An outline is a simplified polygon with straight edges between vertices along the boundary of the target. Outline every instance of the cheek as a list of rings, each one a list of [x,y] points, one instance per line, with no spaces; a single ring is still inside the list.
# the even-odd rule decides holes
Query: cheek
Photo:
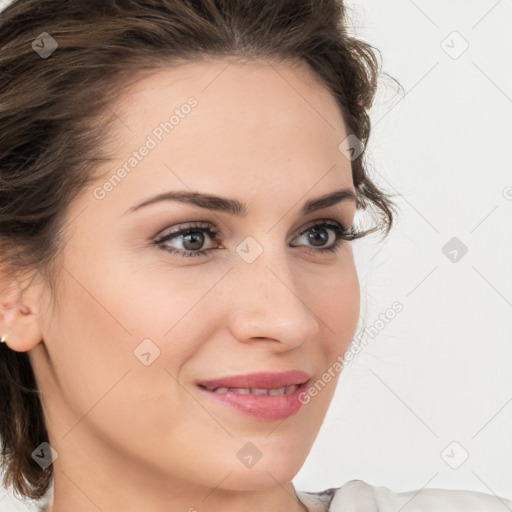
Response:
[[[59,411],[59,425],[55,427],[56,438],[72,452],[91,433],[119,453],[130,452],[133,457],[158,459],[162,444],[148,442],[148,438],[165,440],[166,436],[175,437],[188,412],[183,410],[184,392],[176,380],[181,366],[195,350],[192,342],[196,339],[190,322],[178,323],[189,308],[186,297],[181,299],[186,304],[178,308],[180,294],[173,293],[174,303],[154,303],[151,298],[131,293],[131,284],[126,287],[124,294],[119,297],[96,292],[94,299],[71,279],[66,284],[65,300],[48,331],[49,349],[55,372],[54,389],[48,391],[52,401],[51,409]],[[167,337],[162,334],[176,324]],[[104,283],[103,290],[112,290],[108,283]],[[137,349],[144,339],[143,349]],[[88,455],[94,460],[95,452]]]
[[[172,394],[169,385],[173,376],[178,377],[182,366],[198,349],[208,336],[209,320],[197,321],[202,317],[215,318],[214,310],[218,302],[210,292],[221,279],[226,270],[211,266],[208,273],[194,272],[192,267],[173,270],[158,260],[149,264],[135,265],[130,261],[97,255],[97,261],[103,261],[101,268],[92,264],[85,266],[78,257],[75,264],[67,263],[68,271],[59,290],[60,306],[47,327],[46,337],[49,343],[50,356],[54,362],[59,391],[69,408],[81,417],[103,395],[113,386],[123,387],[128,380],[142,379],[139,386],[129,391],[132,398],[162,395],[175,396],[179,394],[179,385]]]
[[[123,268],[117,266],[110,269],[111,279],[115,284],[109,289],[115,289],[116,284],[122,283],[122,289],[115,293],[104,297],[116,310],[118,316],[131,332],[161,339],[164,345],[169,342],[175,332],[181,329],[182,323],[196,316],[196,307],[205,300],[215,302],[210,293],[221,280],[227,268],[210,264],[206,270],[201,266],[172,266],[163,251],[161,255],[153,255],[150,261],[142,264],[126,261]]]
[[[329,273],[330,277],[322,280],[316,279],[317,287],[315,293],[310,294],[312,302],[311,308],[319,319],[319,324],[324,334],[320,337],[323,349],[311,352],[317,356],[316,367],[319,372],[316,381],[312,383],[308,391],[309,403],[308,407],[316,410],[316,414],[310,418],[316,422],[313,429],[320,426],[321,420],[317,423],[315,418],[323,418],[332,399],[342,368],[343,357],[355,334],[360,312],[360,288],[356,269],[350,252],[349,257],[339,269]]]
[[[360,313],[360,288],[356,269],[352,257],[338,270],[333,270],[321,283],[311,297],[314,297],[314,311],[318,316],[325,331],[326,349],[330,360],[343,353],[354,336]]]
[[[173,333],[179,329],[180,334],[184,335],[180,322],[198,299],[197,293],[182,294],[162,286],[146,290],[132,278],[124,281],[124,287],[120,288],[117,273],[106,270],[102,280],[91,275],[87,281],[87,289],[79,284],[79,273],[77,268],[71,270],[73,277],[66,279],[60,293],[60,304],[46,329],[45,336],[53,365],[56,396],[62,401],[59,407],[69,412],[62,429],[64,434],[81,418],[87,414],[84,421],[109,418],[112,427],[126,419],[126,413],[137,421],[147,412],[156,410],[154,404],[175,385],[166,369],[173,375],[180,366],[195,349],[190,342],[194,337],[192,333],[178,343],[173,342]],[[148,411],[138,410],[147,407]]]

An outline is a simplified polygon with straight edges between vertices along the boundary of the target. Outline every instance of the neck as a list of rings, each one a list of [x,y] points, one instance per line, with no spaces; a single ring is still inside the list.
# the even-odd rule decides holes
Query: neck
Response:
[[[167,467],[148,466],[144,460],[128,460],[107,443],[94,443],[74,432],[73,441],[57,447],[59,455],[54,462],[53,497],[47,512],[67,512],[74,509],[83,512],[97,512],[101,510],[144,510],[148,512],[167,512],[172,509],[190,512],[227,512],[271,510],[275,512],[303,512],[307,510],[300,502],[291,481],[279,482],[267,471],[252,469],[251,479],[242,484],[237,480],[233,471],[218,475],[208,484],[195,483],[193,475],[186,479],[169,472]],[[88,446],[88,450],[81,450],[79,446]]]
[[[309,510],[299,500],[291,482],[275,488],[259,491],[233,491],[195,487],[190,493],[180,492],[182,488],[177,488],[175,493],[169,493],[168,489],[158,494],[148,493],[138,486],[136,496],[132,490],[127,490],[116,477],[116,489],[111,488],[107,494],[96,489],[91,489],[81,481],[75,482],[71,480],[66,472],[56,472],[54,482],[54,494],[45,512],[65,512],[71,510],[79,510],[83,512],[98,512],[98,510],[145,510],[149,512],[166,512],[170,510],[181,510],[189,512],[216,512],[220,510],[227,512],[272,510],[274,512],[303,512]],[[66,486],[66,479],[70,484]],[[168,488],[173,486],[169,483]]]

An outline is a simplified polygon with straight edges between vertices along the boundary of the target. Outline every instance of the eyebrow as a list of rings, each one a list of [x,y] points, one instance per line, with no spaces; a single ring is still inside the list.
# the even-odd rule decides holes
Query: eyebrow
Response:
[[[247,208],[245,204],[235,199],[231,199],[209,194],[205,194],[197,192],[177,191],[168,191],[147,199],[140,203],[128,209],[126,213],[134,212],[148,205],[163,201],[177,201],[207,209],[216,211],[225,212],[232,215],[244,217],[247,215]],[[344,201],[353,201],[357,203],[357,198],[354,192],[350,189],[344,188],[308,201],[302,207],[299,214],[304,216],[312,213],[318,210],[329,207]]]

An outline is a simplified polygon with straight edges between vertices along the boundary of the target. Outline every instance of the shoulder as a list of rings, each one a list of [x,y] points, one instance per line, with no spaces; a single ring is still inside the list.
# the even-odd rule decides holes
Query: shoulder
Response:
[[[319,493],[299,492],[299,496],[312,512],[394,512],[399,509],[406,512],[502,512],[508,508],[512,511],[512,501],[496,496],[474,491],[460,490],[428,489],[419,489],[400,493],[396,493],[385,487],[377,487],[360,480],[352,480],[338,488],[330,489]]]

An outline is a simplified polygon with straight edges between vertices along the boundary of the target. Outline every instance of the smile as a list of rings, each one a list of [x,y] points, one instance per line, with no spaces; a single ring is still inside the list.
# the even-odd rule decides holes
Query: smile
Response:
[[[298,398],[305,389],[312,376],[302,371],[295,370],[282,372],[263,372],[246,375],[231,376],[208,380],[197,383],[198,388],[206,399],[212,401],[216,406],[229,409],[234,412],[259,420],[270,421],[283,420],[298,413],[304,404]]]

